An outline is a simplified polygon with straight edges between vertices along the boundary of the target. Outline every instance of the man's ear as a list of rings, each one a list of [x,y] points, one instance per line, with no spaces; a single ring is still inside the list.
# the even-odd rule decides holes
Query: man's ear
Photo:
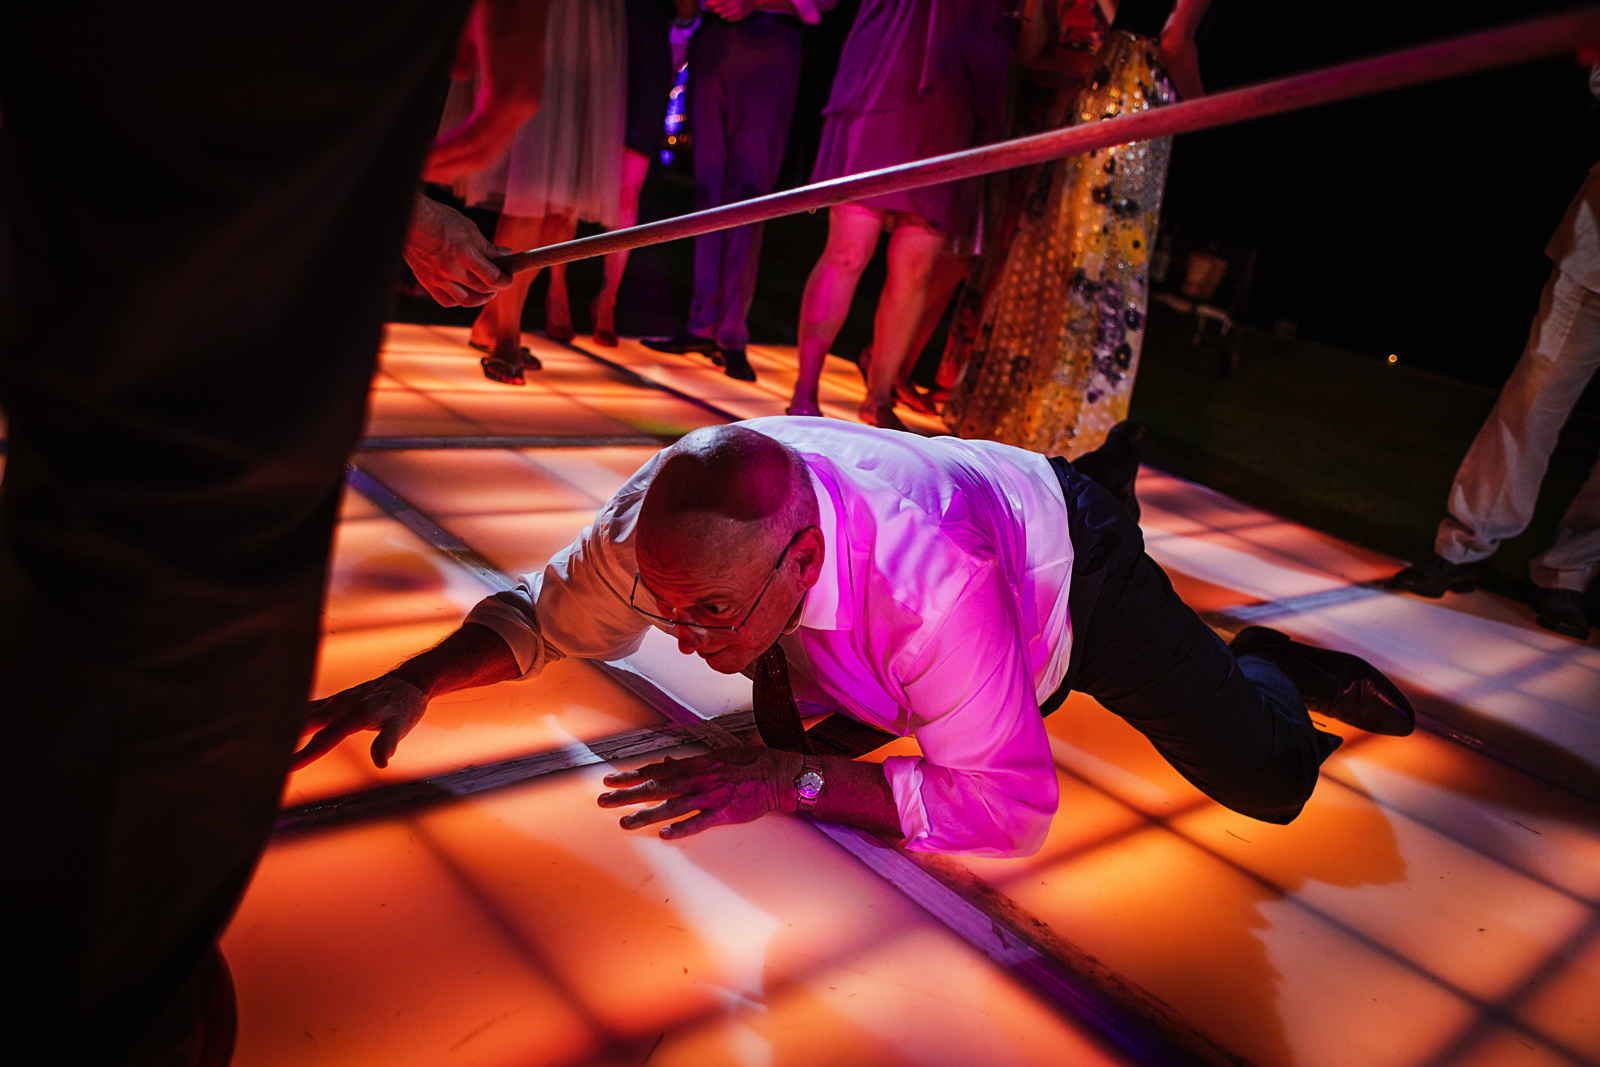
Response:
[[[820,528],[814,525],[803,531],[791,552],[791,557],[796,561],[802,590],[809,589],[819,580],[826,557],[826,543]]]

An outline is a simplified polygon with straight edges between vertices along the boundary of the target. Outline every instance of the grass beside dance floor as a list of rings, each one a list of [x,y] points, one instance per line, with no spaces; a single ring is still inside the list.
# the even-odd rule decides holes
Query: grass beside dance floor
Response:
[[[1229,373],[1226,349],[1214,326],[1195,347],[1193,320],[1161,307],[1153,309],[1132,414],[1151,428],[1146,462],[1339,537],[1410,560],[1428,555],[1456,468],[1495,400],[1497,391],[1330,348],[1246,329],[1239,337],[1236,365]],[[1503,545],[1487,567],[1484,585],[1511,596],[1527,594],[1526,562],[1552,542],[1562,513],[1593,466],[1600,447],[1600,419],[1591,413],[1600,390],[1592,389],[1563,432],[1529,531]],[[1600,618],[1600,600],[1591,589],[1589,608]]]

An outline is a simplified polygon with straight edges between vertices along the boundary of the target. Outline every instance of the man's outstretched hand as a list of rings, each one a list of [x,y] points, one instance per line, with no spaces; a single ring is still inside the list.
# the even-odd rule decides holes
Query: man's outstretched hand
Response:
[[[759,746],[741,746],[687,759],[670,758],[632,770],[605,776],[604,785],[625,787],[600,795],[599,806],[610,808],[660,800],[656,805],[624,816],[619,823],[626,830],[678,818],[660,829],[661,838],[674,839],[690,836],[712,827],[752,821],[774,811],[793,811],[796,799],[791,784],[801,769],[801,755]]]
[[[405,261],[426,291],[442,306],[479,307],[512,284],[512,276],[495,265],[491,257],[510,255],[513,250],[490,244],[472,221],[450,207],[419,194],[404,248]]]
[[[385,768],[400,742],[420,720],[428,704],[427,696],[414,685],[392,675],[385,675],[310,704],[308,711],[308,726],[322,727],[293,758],[292,769],[298,769],[321,757],[354,732],[375,729],[378,733],[371,746],[371,756],[376,767]]]

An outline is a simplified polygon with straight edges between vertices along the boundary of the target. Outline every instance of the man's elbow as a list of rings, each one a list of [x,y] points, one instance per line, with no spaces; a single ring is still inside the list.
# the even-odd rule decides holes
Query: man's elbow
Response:
[[[981,826],[967,826],[960,832],[947,834],[931,833],[923,838],[907,841],[906,846],[909,850],[987,858],[1021,858],[1033,855],[1040,850],[1047,839],[1053,813],[1029,810],[1007,812],[1005,818],[992,820]]]
[[[1041,849],[1047,839],[1051,821],[1051,816],[1029,813],[1027,817],[1014,818],[1005,830],[1004,838],[996,841],[992,850],[981,854],[995,858],[1021,858],[1034,855]]]

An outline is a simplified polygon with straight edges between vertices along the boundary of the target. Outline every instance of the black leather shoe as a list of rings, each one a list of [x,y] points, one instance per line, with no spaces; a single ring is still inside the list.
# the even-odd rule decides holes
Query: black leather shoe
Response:
[[[757,380],[756,375],[747,358],[746,349],[719,349],[722,365],[726,376],[742,381],[753,382]]]
[[[1431,598],[1441,598],[1445,592],[1470,592],[1475,589],[1482,562],[1454,564],[1437,555],[1433,555],[1422,563],[1406,567],[1391,578],[1388,587]]]
[[[647,348],[664,353],[675,354],[696,353],[710,355],[717,351],[717,345],[714,339],[695,335],[686,331],[682,331],[672,337],[662,338],[645,338],[640,341]]]
[[[1293,683],[1308,709],[1370,732],[1396,736],[1409,735],[1415,728],[1415,713],[1406,697],[1395,684],[1369,663],[1352,654],[1315,647],[1294,641],[1282,632],[1253,625],[1239,632],[1229,647],[1236,658],[1252,654],[1277,666]]]
[[[1142,425],[1132,421],[1124,421],[1114,425],[1100,447],[1073,460],[1072,466],[1112,495],[1136,523],[1140,517],[1140,506],[1136,496],[1135,485],[1146,430]]]
[[[1566,589],[1537,587],[1531,604],[1537,611],[1536,620],[1539,625],[1556,633],[1582,641],[1587,640],[1592,625],[1583,604],[1581,593]]]

